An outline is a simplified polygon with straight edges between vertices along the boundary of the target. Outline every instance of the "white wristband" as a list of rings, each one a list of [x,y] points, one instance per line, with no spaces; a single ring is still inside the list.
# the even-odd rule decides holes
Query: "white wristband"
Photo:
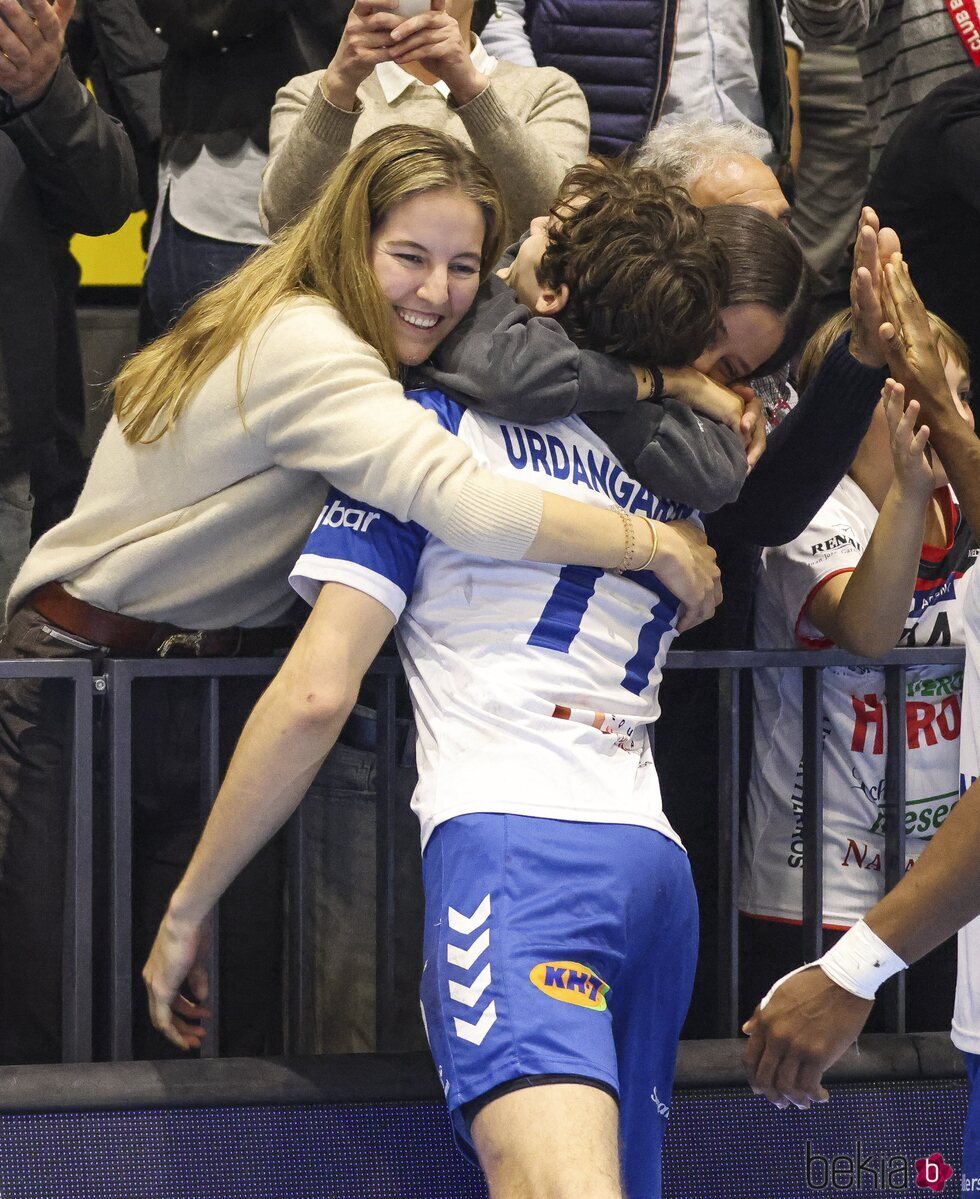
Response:
[[[873,1000],[879,986],[908,965],[883,942],[864,921],[859,921],[829,950],[816,963],[833,982],[853,994],[867,1000]]]

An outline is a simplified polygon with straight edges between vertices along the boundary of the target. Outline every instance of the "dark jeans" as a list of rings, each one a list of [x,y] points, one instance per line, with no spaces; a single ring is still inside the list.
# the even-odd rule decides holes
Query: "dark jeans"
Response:
[[[70,688],[58,680],[0,680],[0,1063],[56,1062],[61,1056],[61,952],[71,752],[66,723],[71,701]],[[201,681],[177,679],[140,682],[133,689],[133,906],[134,1056],[154,1058],[177,1053],[149,1025],[139,972],[169,898],[186,865],[200,831]],[[278,1047],[281,982],[282,876],[278,843],[273,843],[243,872],[221,905],[221,1052],[246,1055]],[[104,834],[108,824],[104,712],[97,712],[95,739],[96,898],[95,903],[95,1012],[105,1012],[105,971],[98,968],[106,956],[108,907],[104,893],[110,869]],[[55,630],[30,608],[16,612],[0,644],[0,657],[57,659],[87,657],[99,672],[106,652]],[[246,679],[222,683],[221,756],[224,763],[264,683]]]
[[[189,304],[205,291],[236,271],[257,250],[257,246],[214,239],[191,231],[177,222],[171,215],[168,198],[164,204],[159,238],[148,264],[144,280],[149,311],[149,319],[143,331],[149,337],[159,335],[174,323]]]
[[[308,994],[303,998],[313,1042],[307,1049],[317,1053],[363,1052],[375,1049],[376,941],[375,919],[377,766],[374,752],[339,743],[323,765],[304,802],[304,864],[308,883],[302,917],[313,960]],[[418,996],[422,962],[423,908],[419,825],[409,806],[416,779],[412,746],[408,746],[396,776],[396,866],[395,1007],[399,1050],[426,1048]]]

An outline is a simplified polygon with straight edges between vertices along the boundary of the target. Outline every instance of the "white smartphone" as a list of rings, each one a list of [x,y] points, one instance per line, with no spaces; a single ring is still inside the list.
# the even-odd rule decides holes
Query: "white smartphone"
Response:
[[[430,0],[399,0],[399,7],[397,11],[397,15],[403,18],[408,18],[422,13],[429,10],[431,6]]]

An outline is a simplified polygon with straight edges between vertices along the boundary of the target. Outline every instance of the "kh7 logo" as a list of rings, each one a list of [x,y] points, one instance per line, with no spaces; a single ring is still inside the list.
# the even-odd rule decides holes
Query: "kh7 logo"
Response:
[[[533,967],[529,975],[530,981],[543,993],[559,1001],[588,1008],[595,1011],[603,1011],[607,1009],[606,996],[610,987],[588,967],[577,962],[559,961],[539,964]]]

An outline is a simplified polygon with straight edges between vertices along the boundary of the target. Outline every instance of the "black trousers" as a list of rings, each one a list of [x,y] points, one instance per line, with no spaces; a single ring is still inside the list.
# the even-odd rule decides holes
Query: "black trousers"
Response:
[[[72,688],[60,680],[0,680],[0,1063],[54,1062],[61,1059],[62,947],[71,751],[66,729]],[[151,1028],[139,972],[168,901],[190,857],[202,825],[199,766],[202,680],[178,679],[138,682],[133,689],[133,910],[134,1056],[153,1059],[179,1053]],[[274,840],[241,875],[221,903],[221,1052],[229,1054],[252,1054],[279,1049],[281,1001],[282,866],[280,844]],[[96,765],[94,799],[96,825],[94,926],[97,1057],[107,997],[108,902],[104,892],[110,874],[105,832],[108,827],[107,749],[103,711],[97,711],[94,749]],[[98,673],[107,651],[56,630],[29,607],[15,613],[0,644],[0,658],[90,658]],[[264,680],[230,679],[223,683],[220,728],[222,765],[226,763],[246,717],[264,685]]]

